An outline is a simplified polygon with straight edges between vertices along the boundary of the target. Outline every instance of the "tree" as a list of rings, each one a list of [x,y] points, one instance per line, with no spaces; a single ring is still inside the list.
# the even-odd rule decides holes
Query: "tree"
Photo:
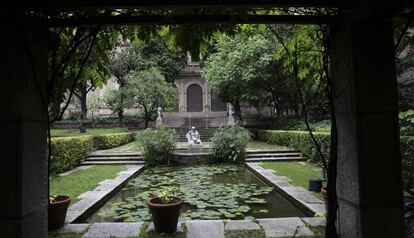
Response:
[[[316,114],[321,114],[325,116],[329,113],[326,92],[326,79],[323,64],[323,52],[322,42],[318,26],[291,26],[269,25],[266,27],[276,39],[277,50],[275,56],[278,61],[282,62],[282,68],[286,74],[293,80],[297,93],[298,101],[302,108],[303,116],[308,117],[307,111],[315,112],[320,111]]]
[[[158,106],[162,107],[167,108],[175,106],[178,100],[178,97],[176,89],[173,86],[166,82],[164,77],[161,73],[159,69],[152,67],[150,69],[138,72],[128,77],[127,84],[127,89],[129,97],[133,100],[134,104],[143,112],[143,117],[145,121],[145,127],[148,128],[148,122],[155,119],[156,110]]]
[[[140,70],[140,69],[144,67],[142,58],[137,54],[133,47],[130,44],[126,43],[118,46],[113,49],[112,48],[109,66],[109,70],[112,75],[115,76],[117,82],[119,86],[119,90],[116,94],[112,92],[112,96],[107,96],[115,101],[115,94],[116,96],[116,106],[110,106],[110,108],[116,108],[116,110],[111,110],[117,112],[119,121],[121,128],[123,125],[123,114],[124,110],[128,105],[128,103],[124,103],[126,97],[125,92],[127,91],[125,88],[128,75]]]
[[[136,50],[136,54],[140,55],[141,58],[146,66],[146,68],[157,67],[168,83],[173,83],[174,79],[183,69],[186,63],[185,58],[185,54],[180,51],[174,51],[168,48],[166,43],[164,39],[158,37],[150,40],[139,46]]]
[[[102,87],[107,81],[109,77],[109,73],[106,66],[108,59],[107,54],[105,54],[105,51],[101,51],[101,54],[95,53],[93,58],[91,57],[88,62],[73,93],[80,101],[81,108],[80,133],[86,133],[85,121],[87,118],[88,109],[87,100],[87,94],[92,91],[98,87]],[[102,57],[95,57],[100,56]]]
[[[106,92],[105,96],[104,97],[104,102],[105,104],[113,113],[118,115],[118,116],[124,112],[124,107],[132,107],[133,104],[131,98],[127,96],[127,93],[125,88],[121,88],[117,89],[114,89]],[[122,96],[122,101],[121,98],[121,94]]]
[[[249,34],[241,34],[231,37],[225,36],[218,41],[217,48],[217,52],[212,54],[206,62],[202,72],[203,77],[207,79],[214,89],[223,100],[232,104],[239,119],[242,120],[240,105],[244,102],[254,105],[258,105],[266,101],[272,106],[278,108],[278,112],[282,109],[282,105],[287,103],[287,98],[291,92],[289,83],[281,68],[281,63],[276,61],[274,57],[276,50],[274,42],[262,32],[255,30],[253,35],[251,31]]]

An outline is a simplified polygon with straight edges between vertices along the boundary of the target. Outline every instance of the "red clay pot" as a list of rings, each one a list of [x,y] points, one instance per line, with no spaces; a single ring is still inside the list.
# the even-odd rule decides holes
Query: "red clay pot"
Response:
[[[159,233],[174,233],[177,229],[177,225],[181,207],[183,202],[183,200],[179,198],[176,198],[176,202],[171,204],[165,204],[161,203],[160,198],[156,197],[148,200],[148,205],[152,215],[152,219],[154,224],[155,231]]]
[[[60,195],[55,198],[53,202],[49,203],[48,210],[48,227],[50,231],[58,229],[64,227],[66,215],[71,199],[67,196]]]

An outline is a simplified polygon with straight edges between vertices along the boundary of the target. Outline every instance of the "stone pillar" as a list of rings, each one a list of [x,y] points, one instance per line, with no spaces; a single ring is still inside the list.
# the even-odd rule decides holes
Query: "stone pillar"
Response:
[[[334,103],[337,117],[338,131],[338,177],[337,188],[339,208],[338,215],[338,224],[340,238],[353,237],[376,237],[404,237],[402,193],[401,164],[399,142],[398,109],[398,99],[394,55],[394,48],[392,22],[374,18],[367,17],[356,20],[349,20],[343,19],[331,26],[330,38],[331,42],[330,46],[332,58],[332,74],[334,82]]]
[[[48,29],[40,25],[33,19],[25,19],[17,14],[11,18],[14,22],[5,23],[0,30],[1,40],[0,44],[1,50],[0,59],[1,65],[0,76],[1,80],[0,93],[0,134],[2,138],[0,145],[0,187],[2,191],[0,198],[0,223],[1,237],[21,237],[42,238],[47,237],[47,205],[48,201],[47,180],[47,158],[46,154],[47,116],[42,98],[46,93],[46,82],[48,75],[47,67],[48,63]]]

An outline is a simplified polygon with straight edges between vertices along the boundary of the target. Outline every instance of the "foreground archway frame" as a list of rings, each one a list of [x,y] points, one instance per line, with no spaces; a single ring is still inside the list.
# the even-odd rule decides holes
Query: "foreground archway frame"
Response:
[[[396,10],[408,6],[409,1],[374,1],[355,1],[347,6],[331,5],[327,7],[345,7],[343,15],[325,22],[331,24],[332,73],[335,84],[334,98],[338,124],[338,170],[339,232],[341,237],[403,237],[401,166],[399,150],[397,114],[398,110],[392,27],[389,20]],[[195,5],[192,0],[171,2],[151,0],[141,1],[139,6],[135,1],[72,1],[37,1],[15,13],[16,8],[6,12],[1,17],[5,25],[1,30],[2,40],[2,54],[0,58],[2,63],[0,95],[0,131],[7,142],[0,144],[2,162],[0,183],[3,191],[7,191],[1,199],[0,227],[5,237],[47,237],[47,195],[46,132],[47,114],[43,111],[41,92],[46,92],[48,41],[46,27],[97,24],[163,24],[194,23],[194,15],[141,17],[141,23],[135,15],[120,21],[121,17],[106,18],[99,16],[88,18],[56,18],[39,22],[23,13],[31,11],[51,10],[61,12],[68,9],[103,9],[169,9],[173,8],[194,9],[206,8],[213,9],[261,9],[269,7],[323,7],[332,1],[310,1],[300,0],[270,1],[236,0],[228,1],[210,0],[198,1]],[[223,16],[205,16],[201,15],[197,23],[218,23],[222,22],[241,23],[272,23],[313,24],[318,23],[313,16],[241,16],[228,14]]]

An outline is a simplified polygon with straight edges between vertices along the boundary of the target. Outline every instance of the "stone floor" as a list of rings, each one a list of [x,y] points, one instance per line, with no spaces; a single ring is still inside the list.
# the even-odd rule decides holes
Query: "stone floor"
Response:
[[[84,224],[70,224],[61,230],[52,234],[55,237],[72,234],[76,237],[89,238],[130,237],[138,237],[142,238],[149,237],[175,237],[198,238],[237,238],[235,237],[246,238],[250,237],[259,238],[300,237],[323,237],[323,231],[325,223],[325,219],[316,217],[304,218],[290,217],[292,218],[278,218],[258,219],[253,221],[245,220],[232,220],[228,221],[218,220],[193,220],[178,224],[178,228],[176,233],[172,235],[157,235],[154,231],[153,223],[106,223]]]

